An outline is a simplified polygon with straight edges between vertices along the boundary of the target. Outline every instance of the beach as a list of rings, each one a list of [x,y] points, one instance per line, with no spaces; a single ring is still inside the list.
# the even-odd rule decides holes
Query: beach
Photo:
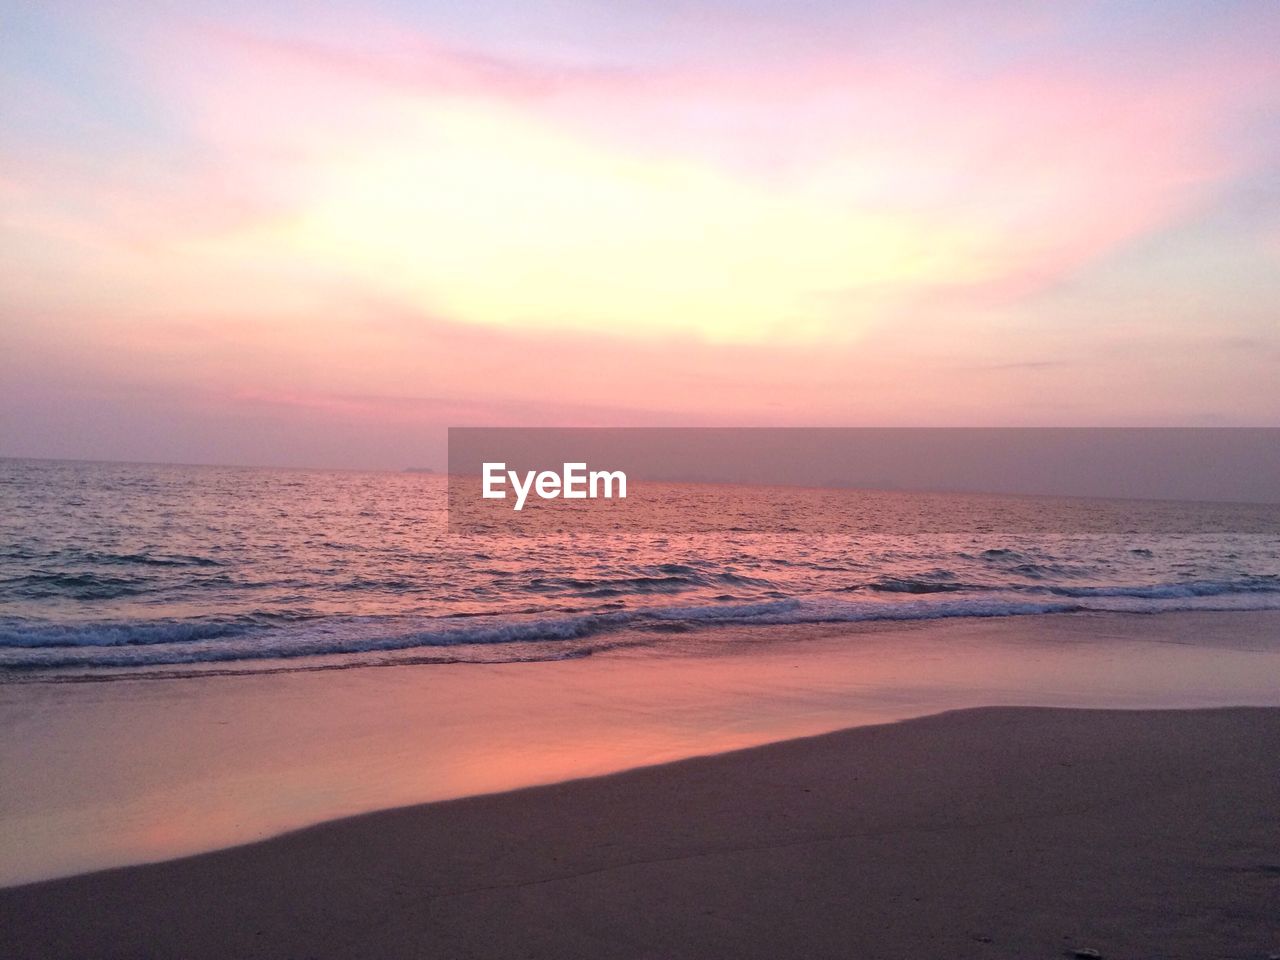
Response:
[[[1274,788],[1280,777],[1280,692],[1276,688],[1278,612],[1097,614],[752,629],[687,648],[622,647],[589,658],[533,663],[416,665],[84,682],[0,684],[5,782],[0,794],[0,914],[5,956],[302,957],[1060,956],[1065,949],[1097,949],[1105,956],[1264,957],[1273,952],[1280,842],[1274,827]]]
[[[430,664],[287,670],[80,682],[0,682],[0,865],[0,886],[176,857],[236,845],[354,814],[564,781],[860,726],[973,707],[1008,705],[1150,709],[1280,705],[1279,611],[1243,613],[1100,614],[729,628],[712,635],[677,634],[662,645],[623,646],[589,657],[542,662]]]
[[[1280,838],[1275,829],[1275,784],[1280,781],[1280,709],[1118,712],[994,707],[873,726],[563,784],[366,815],[215,853],[0,891],[5,957],[622,958],[803,957],[1266,957],[1280,950],[1275,920],[1280,888]]]
[[[0,328],[0,960],[1280,960],[1280,60],[1280,2],[880,3],[565,2],[107,3],[17,3],[3,16]]]

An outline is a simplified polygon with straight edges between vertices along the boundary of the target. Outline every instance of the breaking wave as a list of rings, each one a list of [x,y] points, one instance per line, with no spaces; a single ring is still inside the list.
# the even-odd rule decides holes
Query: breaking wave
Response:
[[[13,671],[64,668],[121,668],[265,661],[330,656],[356,657],[414,651],[439,654],[427,659],[455,661],[542,660],[584,656],[601,649],[595,638],[626,634],[626,644],[662,644],[664,634],[767,626],[1049,615],[1090,610],[1147,613],[1181,610],[1280,609],[1280,584],[1266,577],[1246,580],[1122,586],[1032,588],[976,591],[957,596],[961,588],[936,590],[890,589],[900,597],[849,600],[846,593],[756,601],[651,606],[628,610],[552,615],[481,615],[469,617],[333,616],[272,623],[265,617],[234,620],[170,620],[53,624],[11,618],[0,620],[0,667]],[[882,581],[872,591],[886,590]]]

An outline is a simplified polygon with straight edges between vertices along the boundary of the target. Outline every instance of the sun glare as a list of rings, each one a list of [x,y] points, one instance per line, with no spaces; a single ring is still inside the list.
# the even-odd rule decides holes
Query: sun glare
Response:
[[[756,341],[786,330],[790,337],[859,332],[851,298],[883,303],[915,285],[971,282],[982,277],[981,240],[958,226],[925,222],[908,214],[861,210],[847,198],[853,191],[838,179],[780,183],[732,176],[685,158],[617,154],[509,111],[484,106],[432,104],[407,112],[395,139],[313,161],[305,188],[307,196],[300,212],[247,240],[286,250],[404,298],[416,307],[474,324],[581,330],[637,336],[691,335],[713,341]]]

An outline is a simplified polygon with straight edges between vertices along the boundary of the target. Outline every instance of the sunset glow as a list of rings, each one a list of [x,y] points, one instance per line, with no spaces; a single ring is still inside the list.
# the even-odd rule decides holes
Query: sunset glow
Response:
[[[607,17],[585,2],[486,6],[486,11],[353,3],[311,13],[233,4],[215,19],[166,5],[55,3],[6,13],[0,235],[8,268],[0,280],[0,421],[7,453],[395,466],[437,457],[447,424],[522,423],[592,424],[1276,424],[1279,420],[1280,195],[1276,193],[1280,15],[1272,3],[1176,3],[1154,13],[1130,4],[930,4],[845,11],[814,1],[797,5],[656,4]]]

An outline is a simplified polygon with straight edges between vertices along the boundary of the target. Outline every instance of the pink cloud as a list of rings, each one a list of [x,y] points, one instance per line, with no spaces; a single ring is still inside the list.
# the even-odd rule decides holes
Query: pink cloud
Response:
[[[68,397],[81,381],[138,391],[140,406],[185,401],[208,415],[347,425],[533,424],[1106,422],[1107,417],[1171,418],[1211,403],[1240,421],[1276,409],[1265,373],[1245,377],[1190,338],[1159,357],[1143,345],[1144,324],[1111,355],[1107,330],[1127,318],[1078,314],[1052,325],[1037,312],[1034,298],[1107,255],[1188,215],[1231,178],[1258,165],[1267,143],[1226,136],[1233,121],[1278,100],[1280,67],[1260,39],[1245,41],[1238,22],[1229,36],[1209,38],[1193,63],[1051,59],[998,67],[962,63],[963,46],[944,25],[920,28],[929,40],[887,56],[841,57],[816,41],[809,57],[749,63],[729,57],[642,69],[572,66],[452,49],[431,36],[392,27],[277,38],[218,24],[176,33],[171,22],[131,41],[153,90],[182,122],[185,149],[164,155],[148,145],[80,152],[25,145],[0,159],[0,189],[9,234],[50,255],[41,309],[22,312],[4,300],[25,338],[9,352],[65,372]],[[860,339],[837,327],[808,345],[781,331],[762,344],[708,344],[696,336],[651,336],[488,328],[437,315],[332,265],[252,253],[247,267],[219,249],[202,261],[189,248],[289,221],[308,202],[304,187],[311,163],[356,155],[371,144],[391,149],[413,106],[441,101],[490,107],[610,155],[698,166],[786,202],[809,187],[850,213],[882,213],[939,226],[938,237],[974,234],[991,267],[972,280],[814,290],[813,297],[862,321]],[[255,301],[260,291],[296,290],[309,300],[276,312]],[[1058,25],[1036,16],[1001,26],[1013,36],[1040,36]],[[200,276],[201,285],[170,283],[180,269]],[[94,301],[63,307],[64,287]],[[40,394],[10,358],[5,372]],[[422,244],[448,242],[424,223]],[[135,266],[129,278],[116,269],[116,253]],[[1161,290],[1144,309],[1159,315]]]
[[[236,65],[194,95],[204,100],[206,133],[230,152],[247,149],[259,166],[322,151],[340,151],[385,134],[396,122],[400,99],[471,98],[507,103],[568,134],[626,153],[682,159],[722,168],[727,175],[792,185],[866,168],[865,183],[847,197],[851,207],[965,221],[1004,235],[1009,274],[989,287],[1018,289],[1035,276],[1049,284],[1129,240],[1167,224],[1195,206],[1214,185],[1256,159],[1226,145],[1219,135],[1222,118],[1267,92],[1268,63],[1222,56],[1205,69],[1161,77],[1159,82],[1112,66],[1051,62],[1000,70],[963,72],[953,59],[827,59],[767,66],[719,64],[712,70],[677,68],[640,70],[565,67],[450,49],[419,33],[364,24],[357,44],[270,37],[213,26],[203,36]],[[1048,31],[1044,18],[1014,19],[1019,32]],[[255,189],[288,195],[289,187],[268,177]],[[394,95],[387,102],[371,86]]]

